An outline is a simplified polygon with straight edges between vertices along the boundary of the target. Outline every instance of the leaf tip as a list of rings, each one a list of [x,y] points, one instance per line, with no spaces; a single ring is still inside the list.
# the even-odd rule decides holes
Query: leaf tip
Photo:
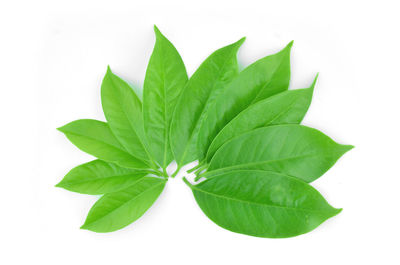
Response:
[[[237,43],[239,46],[243,44],[245,42],[246,38],[245,36],[243,37],[237,41]]]
[[[335,208],[335,214],[333,215],[337,215],[342,212],[343,208]]]
[[[164,36],[163,35],[159,29],[155,24],[154,26],[154,30],[156,37],[156,38],[160,37]]]
[[[113,74],[112,73],[110,66],[111,65],[107,65],[107,72],[105,73],[109,74]]]
[[[63,125],[65,126],[61,126],[55,129],[63,133],[65,133],[64,127],[67,125]]]
[[[344,149],[345,147],[346,151],[350,151],[352,149],[356,147],[353,145],[344,145]]]

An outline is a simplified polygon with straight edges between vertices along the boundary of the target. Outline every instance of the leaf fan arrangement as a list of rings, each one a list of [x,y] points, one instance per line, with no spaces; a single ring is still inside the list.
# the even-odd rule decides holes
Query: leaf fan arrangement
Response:
[[[75,192],[94,195],[102,195],[90,210],[82,228],[96,232],[111,232],[127,226],[142,216],[158,198],[170,177],[174,177],[184,165],[197,160],[199,165],[189,170],[197,176],[192,183],[185,179],[202,211],[216,224],[231,231],[259,237],[279,238],[296,236],[311,231],[327,219],[342,211],[332,207],[310,183],[324,174],[352,146],[338,144],[320,131],[300,124],[309,107],[317,77],[309,88],[288,90],[290,77],[290,53],[292,42],[277,53],[260,59],[247,67],[242,72],[238,70],[237,53],[245,38],[212,53],[189,78],[180,55],[169,40],[155,27],[156,43],[147,68],[142,95],[138,95],[131,86],[108,68],[101,86],[101,100],[106,122],[88,119],[77,120],[59,128],[75,146],[98,159],[73,168],[57,186]],[[178,169],[169,177],[166,167],[175,159]]]

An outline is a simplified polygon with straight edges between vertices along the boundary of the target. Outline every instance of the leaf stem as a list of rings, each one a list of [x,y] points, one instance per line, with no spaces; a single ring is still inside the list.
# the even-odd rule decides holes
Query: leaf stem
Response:
[[[182,179],[185,183],[186,184],[187,184],[191,189],[193,185],[185,178],[187,177],[183,177]]]
[[[204,170],[207,169],[208,165],[209,164],[203,164],[201,167],[196,170],[194,174],[197,176]]]
[[[200,162],[199,164],[187,171],[187,173],[191,173],[198,169],[198,168],[202,167],[202,163]]]
[[[181,168],[181,166],[178,166],[174,173],[170,176],[172,178],[176,177],[176,176],[179,172]]]

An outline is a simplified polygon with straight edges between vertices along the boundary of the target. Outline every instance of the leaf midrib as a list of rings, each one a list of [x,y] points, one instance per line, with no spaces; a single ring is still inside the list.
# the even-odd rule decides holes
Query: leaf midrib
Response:
[[[163,185],[166,183],[164,182],[159,182],[161,183],[157,184],[134,197],[133,197],[120,205],[112,210],[113,211],[107,212],[107,213],[96,220],[95,221],[84,224],[84,226],[91,225],[92,225],[100,221],[108,216],[119,209],[132,201],[137,199],[143,195],[156,188],[161,185]],[[116,192],[122,192],[123,190],[119,191]],[[137,181],[139,181],[143,179],[143,178],[139,180]],[[138,182],[135,182],[132,186],[136,183]]]
[[[244,114],[248,109],[247,108],[243,110],[237,115],[221,129],[221,130],[216,136],[211,143],[208,150],[213,146],[213,142],[217,140],[220,134],[221,136],[224,131],[225,130],[230,128],[228,127],[233,126],[230,124],[235,124],[233,123],[241,117],[238,116],[244,115]],[[289,105],[289,106],[282,111],[280,112],[267,123],[263,125],[257,127],[252,129],[270,126],[272,122],[273,122],[280,117],[288,112],[290,109],[296,102],[295,101],[297,100],[293,100]],[[231,137],[227,140],[218,146],[214,152],[213,150],[214,156],[216,152],[225,142],[226,142],[236,137],[234,136],[232,137]],[[208,157],[208,153],[207,151],[206,158]]]
[[[305,212],[324,213],[324,211],[312,210],[311,209],[299,208],[285,206],[277,205],[272,205],[267,203],[251,202],[253,201],[242,200],[235,198],[222,195],[206,191],[198,188],[194,185],[190,187],[195,190],[209,195],[212,196],[218,197],[227,200],[236,201],[238,202],[247,204],[252,205],[252,204],[257,205],[264,206],[262,207],[280,208],[292,210],[297,210]]]
[[[77,136],[89,139],[95,141],[99,142],[113,148],[118,150],[134,158],[139,159],[133,156],[129,153],[128,154],[127,150],[121,148],[111,144],[99,139],[89,136],[73,132],[68,132],[68,134],[75,136]]]
[[[132,173],[130,174],[116,175],[104,177],[102,177],[91,179],[87,179],[79,181],[68,181],[68,180],[63,182],[62,184],[72,185],[85,183],[102,180],[106,180],[112,178],[122,177],[122,178],[131,176],[135,173]],[[138,179],[138,180],[133,183],[132,184],[132,185],[143,178],[144,176],[143,176]],[[146,174],[144,171],[143,174]],[[139,174],[138,172],[137,174]]]
[[[201,113],[198,119],[197,120],[195,125],[193,129],[189,138],[188,143],[185,147],[184,152],[181,159],[180,163],[181,163],[185,160],[184,159],[186,156],[190,143],[191,143],[195,133],[194,133],[199,124],[199,121],[202,120],[206,119],[208,116],[208,114],[203,113],[207,106],[211,104],[208,101],[212,92],[216,86],[216,83],[218,82],[214,82],[212,88],[211,90],[210,88],[210,93],[208,93],[206,103],[201,110]],[[220,80],[220,77],[224,75],[222,73],[226,66],[228,60],[226,60],[218,72],[218,80]],[[238,51],[236,50],[232,50],[234,51],[230,53],[230,56],[236,52]],[[205,117],[202,116],[206,115],[205,116]],[[215,99],[214,102],[216,101]]]
[[[145,145],[142,141],[141,137],[139,135],[131,122],[127,113],[126,112],[125,108],[121,107],[122,112],[127,120],[130,127],[135,134],[135,135],[138,139],[143,149],[146,153],[147,157],[149,161],[152,161],[150,154]],[[111,76],[110,80],[114,87],[119,87],[115,85],[114,79],[113,81],[114,76]],[[121,99],[121,95],[119,89],[118,90],[118,96],[119,100],[118,101],[122,102]],[[134,157],[140,160],[141,160],[140,158],[135,156],[128,151],[129,154]],[[136,96],[134,91],[132,90],[128,84],[127,85],[132,91],[129,92],[134,93],[134,96]],[[112,130],[111,127],[110,129]]]
[[[212,174],[213,173],[224,172],[222,171],[232,170],[246,166],[254,166],[264,164],[272,163],[280,161],[293,159],[307,157],[317,155],[318,153],[314,152],[316,153],[310,153],[302,155],[297,156],[293,156],[284,158],[271,160],[267,160],[250,163],[241,164],[233,166],[222,167],[215,169],[209,171],[203,174],[203,177],[206,177]],[[210,165],[212,162],[211,160],[211,162]]]

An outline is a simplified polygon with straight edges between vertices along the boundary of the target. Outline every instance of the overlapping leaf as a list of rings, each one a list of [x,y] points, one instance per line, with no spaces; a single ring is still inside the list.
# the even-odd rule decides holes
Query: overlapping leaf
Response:
[[[177,163],[181,166],[197,159],[197,153],[196,148],[197,136],[200,124],[204,118],[204,114],[215,99],[221,92],[224,87],[238,74],[237,52],[244,40],[244,38],[237,42],[222,48],[211,54],[200,66],[190,79],[183,91],[177,105],[172,122],[170,135],[172,147]]]
[[[290,52],[292,45],[292,41],[281,51],[273,55],[268,56],[257,61],[242,71],[237,78],[232,81],[218,96],[211,106],[207,110],[205,117],[201,122],[198,135],[197,144],[198,160],[202,161],[205,157],[209,146],[220,130],[242,111],[251,105],[259,101],[267,98],[273,95],[288,89],[290,78]]]
[[[88,163],[83,164],[72,169],[57,186],[75,192],[87,194],[98,195],[118,191],[127,188],[146,176],[149,172],[117,166],[116,164],[110,163],[100,160],[95,160]]]
[[[143,104],[144,124],[149,142],[149,147],[157,162],[165,169],[173,159],[172,152],[170,146],[169,137],[170,125],[172,118],[173,112],[183,88],[186,84],[188,78],[184,64],[179,54],[173,45],[163,36],[159,30],[155,26],[156,39],[156,43],[149,62],[144,83],[143,100]]]
[[[278,172],[293,176],[307,182],[311,182],[318,178],[328,170],[341,156],[352,148],[352,146],[338,144],[327,136],[317,130],[305,126],[304,125],[277,125],[256,129],[235,138],[225,144],[219,149],[211,160],[208,170],[203,176],[207,177],[211,175],[216,175],[225,172],[241,169],[254,169]]]
[[[339,213],[341,209],[336,209],[329,205],[320,193],[304,182],[295,178],[286,175],[264,171],[251,171],[233,171],[205,181],[197,185],[189,184],[200,207],[207,216],[218,225],[234,232],[260,237],[278,238],[295,236],[310,231],[327,219]]]
[[[125,167],[142,169],[146,169],[150,166],[145,162],[133,156],[124,148],[111,131],[109,127],[106,123],[100,121],[87,119],[82,119],[70,123],[57,129],[65,134],[70,141],[80,149],[98,158],[106,161],[113,162]]]
[[[110,232],[123,228],[141,217],[159,197],[169,177],[166,168],[174,159],[178,165],[178,170],[187,163],[196,160],[200,161],[198,171],[206,180],[194,185],[185,180],[192,190],[197,202],[206,215],[217,224],[231,231],[259,237],[291,237],[310,231],[329,218],[341,212],[328,204],[321,194],[308,184],[322,175],[352,146],[339,144],[317,130],[299,125],[310,105],[316,79],[310,87],[305,89],[289,90],[291,42],[281,51],[257,61],[239,73],[237,61],[237,52],[244,38],[211,54],[188,80],[184,64],[178,52],[169,40],[155,26],[156,42],[147,68],[142,101],[129,84],[108,69],[101,87],[101,100],[107,123],[95,120],[77,120],[59,128],[74,145],[99,159],[73,168],[57,186],[75,192],[102,196],[92,207],[82,228],[97,232]]]
[[[258,102],[252,105],[240,113],[225,126],[217,135],[210,146],[207,152],[207,162],[209,162],[217,150],[226,142],[234,137],[257,128],[262,127],[279,124],[296,124],[300,123],[306,113],[311,102],[312,95],[316,80],[316,78],[310,88],[286,91]]]
[[[110,232],[115,231],[124,227],[135,221],[143,215],[151,206],[159,196],[163,189],[167,181],[165,180],[153,177],[145,177],[140,179],[131,186],[124,190],[106,194],[97,201],[91,209],[84,224],[81,228],[97,232]]]

